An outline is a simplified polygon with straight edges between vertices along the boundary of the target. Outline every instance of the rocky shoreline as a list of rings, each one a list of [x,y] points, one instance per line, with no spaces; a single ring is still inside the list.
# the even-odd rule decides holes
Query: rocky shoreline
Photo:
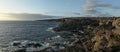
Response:
[[[35,43],[27,44],[27,48],[29,46],[35,47],[33,46],[38,47],[37,51],[32,51],[35,52],[120,52],[120,18],[118,17],[108,17],[104,18],[104,17],[97,18],[93,17],[94,18],[68,18],[60,19],[57,21],[56,19],[55,21],[59,22],[61,23],[56,27],[53,28],[54,32],[59,34],[59,36],[51,38],[46,42],[53,41],[55,41],[53,45],[49,47],[47,47],[43,49],[39,50],[40,46],[42,46],[41,44],[37,43]],[[14,52],[26,52],[26,48],[24,49],[15,50]],[[18,43],[14,43],[11,45],[17,46],[22,43],[16,42]],[[62,43],[61,42],[66,44],[59,44]],[[49,21],[54,21],[55,20],[52,20]],[[52,44],[54,42],[50,43]],[[48,45],[47,43],[46,45]],[[68,41],[70,42],[67,42]]]
[[[71,32],[77,36],[76,38],[79,40],[75,42],[73,46],[66,48],[62,50],[58,50],[61,52],[120,52],[120,18],[118,17],[111,17],[109,18],[78,18],[66,19],[62,20],[59,26],[53,29],[54,30],[58,32],[61,31],[67,31]],[[70,36],[69,34],[68,36]]]

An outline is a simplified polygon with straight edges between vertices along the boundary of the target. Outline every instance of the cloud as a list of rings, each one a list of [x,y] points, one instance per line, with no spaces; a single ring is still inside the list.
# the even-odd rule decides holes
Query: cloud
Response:
[[[113,6],[112,4],[105,4],[103,3],[99,4],[101,3],[96,3],[96,7],[102,7],[114,9],[120,9],[120,7]]]
[[[76,13],[78,12],[72,14],[76,15],[80,15],[80,13]]]
[[[8,17],[16,18],[22,20],[39,20],[48,19],[57,18],[59,16],[53,16],[40,14],[36,14],[24,13],[4,13],[10,16]]]
[[[112,6],[114,5],[110,4],[101,3],[91,0],[85,0],[85,6],[84,4],[82,8],[85,14],[91,16],[112,16],[108,13],[102,13],[101,10],[98,9],[102,8],[115,9],[120,9],[120,7]]]
[[[73,16],[77,15],[76,16],[80,15],[80,12],[47,12],[44,14],[59,14],[70,15],[68,16],[75,15]]]
[[[47,12],[46,14],[46,15],[41,14],[29,13],[0,13],[1,15],[4,14],[4,15],[5,16],[0,18],[0,20],[3,20],[4,17],[4,21],[5,20],[38,20],[51,19],[55,19],[64,18],[64,16],[56,16],[48,15],[47,13],[54,13],[52,12]],[[67,13],[61,12],[62,13],[57,12],[54,14],[65,14],[66,16],[66,17],[73,16],[80,16],[80,13],[78,12],[65,12]],[[67,16],[67,15],[68,15],[69,16]]]
[[[114,7],[116,6],[112,7],[114,9],[120,9],[120,7]]]

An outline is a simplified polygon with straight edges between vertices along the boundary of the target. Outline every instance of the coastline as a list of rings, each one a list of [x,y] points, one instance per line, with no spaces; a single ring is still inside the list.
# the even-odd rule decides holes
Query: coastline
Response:
[[[48,22],[54,21],[59,22],[58,26],[54,27],[51,27],[53,28],[48,30],[50,31],[54,31],[54,33],[58,33],[58,35],[54,37],[48,39],[48,43],[50,41],[54,41],[56,42],[51,42],[51,44],[46,43],[45,45],[49,47],[39,48],[43,45],[37,44],[38,47],[34,48],[30,47],[31,48],[27,48],[29,50],[29,49],[34,52],[115,52],[120,51],[120,32],[119,34],[120,30],[119,31],[120,27],[119,24],[120,18],[118,17],[97,17],[99,18],[95,17],[91,18],[87,17],[86,18],[82,17],[83,18],[79,17],[75,17],[73,18],[68,18],[58,19],[42,20],[35,20],[38,21],[50,21]],[[17,48],[19,49],[12,52],[26,52],[26,49],[26,48],[22,49]],[[32,46],[36,46],[36,43],[32,43]],[[13,49],[16,47],[11,48]],[[17,44],[15,43],[14,43],[15,45]],[[67,41],[69,42],[66,42]],[[18,43],[19,45],[19,42]],[[63,44],[64,43],[66,44]]]
[[[76,39],[73,44],[72,46],[66,47],[64,49],[56,50],[58,51],[51,50],[48,52],[115,52],[120,51],[120,43],[119,45],[120,41],[119,42],[120,38],[120,34],[119,32],[120,30],[118,28],[119,26],[117,24],[120,20],[118,20],[117,19],[119,19],[120,17],[90,17],[92,18],[88,17],[77,17],[73,18],[67,18],[59,19],[60,24],[56,27],[52,29],[56,32],[65,32],[65,34],[61,35],[63,38],[68,38],[70,36],[76,36],[73,38],[77,38]],[[45,50],[41,50],[40,52],[46,52]],[[71,34],[68,33],[67,35],[67,32],[71,32]],[[116,19],[117,20],[117,21],[116,23]],[[116,25],[113,25],[114,24]]]

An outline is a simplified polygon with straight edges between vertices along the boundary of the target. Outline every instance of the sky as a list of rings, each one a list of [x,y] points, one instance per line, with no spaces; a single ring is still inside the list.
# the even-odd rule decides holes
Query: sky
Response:
[[[67,17],[76,16],[74,17],[79,16],[120,16],[119,13],[120,15],[120,3],[119,5],[120,0],[0,0],[0,20],[31,20],[42,19],[46,18],[46,14],[48,19],[48,16],[62,16]]]

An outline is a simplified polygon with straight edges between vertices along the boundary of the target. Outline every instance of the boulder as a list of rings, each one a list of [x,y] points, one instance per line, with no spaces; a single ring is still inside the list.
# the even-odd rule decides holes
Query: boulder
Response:
[[[115,20],[114,20],[112,24],[112,25],[116,27],[116,29],[120,29],[120,18],[119,18]]]

